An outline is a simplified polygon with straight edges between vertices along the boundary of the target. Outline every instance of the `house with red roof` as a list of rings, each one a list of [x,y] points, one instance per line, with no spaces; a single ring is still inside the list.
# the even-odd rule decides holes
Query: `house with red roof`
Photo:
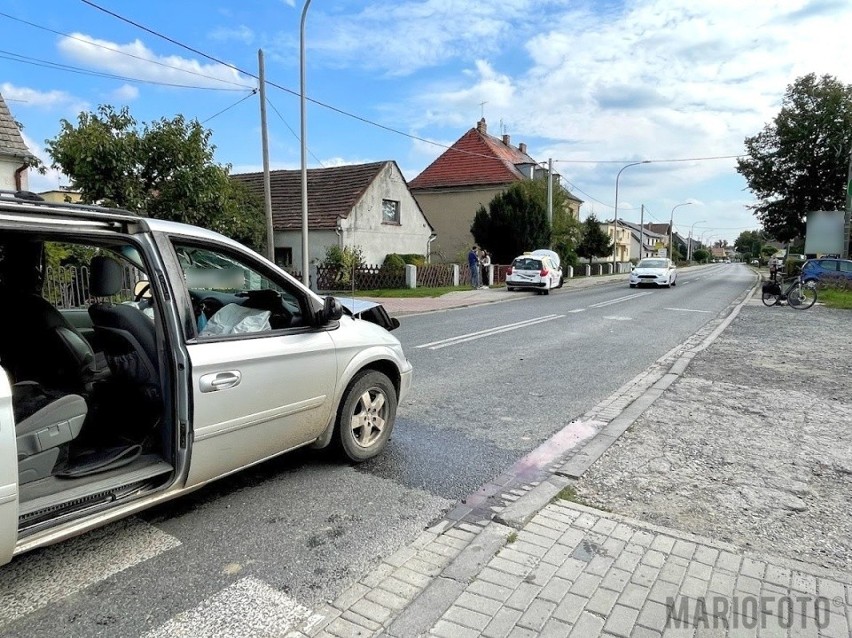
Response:
[[[395,161],[382,161],[372,163],[307,170],[309,262],[323,261],[329,245],[362,249],[366,264],[381,264],[388,253],[428,255],[433,229],[408,187]],[[301,170],[272,170],[270,176],[275,254],[275,261],[281,267],[299,270],[302,262],[301,251],[302,223]],[[262,200],[263,196],[263,172],[230,175],[234,179],[243,183]]]
[[[484,117],[468,131],[409,183],[409,188],[437,233],[432,252],[438,259],[446,262],[463,261],[474,240],[469,231],[475,215],[480,206],[488,207],[490,201],[514,183],[527,179],[546,179],[547,170],[528,154],[526,144],[511,145],[510,135],[505,134],[498,138],[488,134]],[[568,193],[570,213],[577,219],[582,201]],[[559,183],[559,176],[554,172],[555,188]]]

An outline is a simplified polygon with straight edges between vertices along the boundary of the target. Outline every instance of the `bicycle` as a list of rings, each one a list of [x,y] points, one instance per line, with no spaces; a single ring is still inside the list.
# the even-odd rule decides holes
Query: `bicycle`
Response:
[[[793,278],[786,290],[782,290],[782,284],[777,281],[768,281],[763,284],[762,291],[762,303],[767,306],[781,305],[781,301],[787,301],[788,305],[796,309],[810,309],[817,301],[817,291],[815,281],[803,282],[800,275]]]

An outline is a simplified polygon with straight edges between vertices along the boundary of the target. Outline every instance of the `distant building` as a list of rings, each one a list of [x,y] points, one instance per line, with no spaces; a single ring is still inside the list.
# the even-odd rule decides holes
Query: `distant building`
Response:
[[[437,236],[433,250],[445,262],[463,259],[474,241],[470,229],[477,210],[482,206],[486,208],[494,197],[504,192],[513,184],[523,180],[545,178],[548,171],[528,154],[526,144],[511,145],[510,135],[504,134],[501,139],[488,134],[485,117],[469,130],[408,184],[412,193],[433,225]],[[560,176],[553,172],[554,187],[564,189],[568,199],[568,212],[577,220],[582,202],[561,185]]]
[[[54,203],[69,203],[76,204],[81,202],[81,193],[78,191],[62,188],[41,192],[37,193],[46,201]]]
[[[403,175],[393,160],[372,163],[307,170],[308,197],[309,263],[323,260],[329,245],[360,247],[367,264],[381,264],[388,253],[428,255],[433,229],[408,187]],[[300,170],[275,170],[270,173],[275,260],[278,265],[292,271],[300,271],[302,263],[301,239],[302,235],[301,176]],[[232,179],[243,183],[262,200],[263,196],[263,173],[231,174]]]

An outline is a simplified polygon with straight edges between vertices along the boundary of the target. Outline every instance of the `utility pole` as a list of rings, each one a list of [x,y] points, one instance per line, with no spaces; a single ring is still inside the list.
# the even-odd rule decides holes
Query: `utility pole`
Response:
[[[552,158],[549,157],[548,164],[547,200],[547,218],[552,232],[553,216],[553,162]]]
[[[841,257],[844,259],[850,259],[850,244],[852,244],[852,150],[850,150],[850,157],[848,167],[847,180],[845,213],[844,234],[842,253]]]
[[[302,226],[302,240],[301,244],[302,256],[302,282],[308,288],[310,284],[309,261],[309,242],[308,233],[309,227],[307,175],[306,107],[306,97],[305,92],[306,80],[305,57],[305,29],[307,12],[312,0],[306,0],[301,13],[300,30],[300,126],[301,190]]]
[[[639,253],[639,261],[641,261],[643,257],[644,237],[644,204],[641,204],[640,211],[640,230]],[[631,257],[628,253],[628,259]]]
[[[266,99],[265,69],[263,52],[260,48],[258,52],[259,74],[259,88],[262,142],[263,178],[264,196],[264,206],[266,223],[267,245],[267,258],[274,263],[275,259],[274,248],[274,232],[272,216],[271,193],[269,159]]]

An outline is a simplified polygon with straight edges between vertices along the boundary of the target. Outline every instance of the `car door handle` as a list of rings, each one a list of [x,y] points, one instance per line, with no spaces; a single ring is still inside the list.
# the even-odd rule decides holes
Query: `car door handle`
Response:
[[[227,371],[204,375],[200,378],[199,383],[200,391],[204,393],[217,391],[232,388],[238,385],[241,380],[241,373],[238,371]]]

